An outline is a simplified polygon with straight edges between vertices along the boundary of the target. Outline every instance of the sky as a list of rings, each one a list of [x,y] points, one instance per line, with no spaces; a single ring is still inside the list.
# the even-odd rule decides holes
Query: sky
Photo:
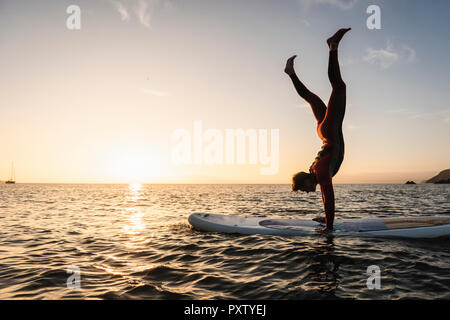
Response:
[[[322,144],[316,133],[316,123],[310,108],[297,94],[289,78],[283,71],[287,58],[296,54],[295,67],[299,78],[327,103],[331,90],[327,76],[328,50],[325,40],[341,27],[352,27],[339,46],[341,73],[347,85],[347,104],[344,122],[345,158],[339,172],[333,179],[334,183],[403,183],[407,180],[422,181],[450,167],[450,61],[449,22],[450,2],[446,0],[426,1],[407,0],[387,1],[343,0],[62,0],[0,0],[0,151],[0,180],[8,180],[12,161],[17,182],[95,183],[289,183],[294,173],[308,170]],[[227,162],[227,132],[238,129],[254,134],[256,150],[252,161],[250,146],[243,162]],[[368,29],[369,5],[377,5],[380,9],[381,29]],[[66,11],[71,4],[79,7],[80,29],[76,28],[74,11]],[[176,161],[184,151],[184,162]]]

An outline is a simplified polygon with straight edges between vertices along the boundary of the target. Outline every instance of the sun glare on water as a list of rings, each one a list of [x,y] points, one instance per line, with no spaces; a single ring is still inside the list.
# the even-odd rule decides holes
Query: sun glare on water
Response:
[[[129,185],[130,192],[133,193],[138,193],[142,188],[142,184],[138,183],[133,183]]]
[[[145,229],[144,216],[144,212],[141,211],[139,207],[137,207],[135,203],[142,197],[143,190],[143,186],[138,183],[134,183],[129,185],[128,190],[128,194],[127,199],[129,202],[129,206],[123,210],[122,214],[126,217],[124,221],[123,232],[127,236],[129,241],[129,245],[133,245],[135,243],[139,243],[144,240],[143,232]]]

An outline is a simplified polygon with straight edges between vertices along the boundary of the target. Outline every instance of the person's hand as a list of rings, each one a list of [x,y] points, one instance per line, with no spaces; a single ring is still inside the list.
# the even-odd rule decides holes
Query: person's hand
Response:
[[[326,235],[332,232],[333,230],[326,227],[324,228],[317,228],[315,231],[320,234],[324,234]]]
[[[291,57],[287,60],[286,66],[284,72],[289,75],[295,74],[294,65],[294,60],[296,57],[296,55],[295,55]]]

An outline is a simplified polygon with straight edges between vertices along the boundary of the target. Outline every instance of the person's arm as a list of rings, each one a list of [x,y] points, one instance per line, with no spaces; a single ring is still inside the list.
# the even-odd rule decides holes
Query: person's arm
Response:
[[[331,178],[329,177],[325,179],[321,179],[320,186],[326,219],[326,227],[322,229],[318,229],[317,231],[323,233],[327,233],[333,230],[335,211],[335,200],[333,187]]]

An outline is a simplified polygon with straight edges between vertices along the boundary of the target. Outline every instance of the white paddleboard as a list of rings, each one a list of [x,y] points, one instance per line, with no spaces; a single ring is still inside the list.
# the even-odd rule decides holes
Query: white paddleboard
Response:
[[[384,218],[362,219],[336,219],[334,225],[333,235],[375,236],[384,237],[423,238],[433,238],[450,236],[450,216],[428,216],[424,217]],[[315,221],[306,219],[290,219],[244,216],[227,215],[206,213],[192,213],[188,219],[190,224],[195,228],[202,231],[229,233],[254,234],[261,234],[287,236],[297,236],[317,234],[316,228],[323,227],[324,225]]]

